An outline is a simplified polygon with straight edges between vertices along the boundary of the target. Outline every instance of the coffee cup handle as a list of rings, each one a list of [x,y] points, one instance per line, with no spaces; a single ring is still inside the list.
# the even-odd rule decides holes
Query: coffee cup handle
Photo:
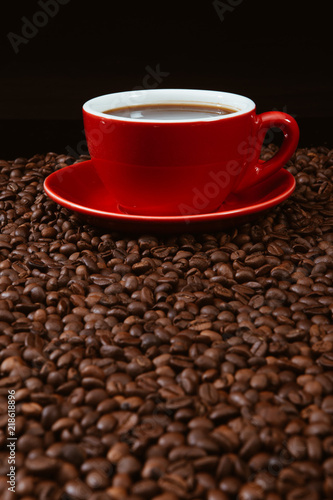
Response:
[[[291,157],[297,146],[299,138],[299,129],[297,123],[293,117],[285,113],[276,111],[269,111],[256,116],[255,119],[257,123],[257,142],[255,149],[256,158],[252,165],[250,165],[243,176],[240,181],[233,190],[233,193],[237,193],[254,185],[262,181],[275,173],[283,167]],[[277,127],[283,132],[284,138],[280,148],[273,158],[263,162],[259,162],[260,151],[267,132],[271,127]]]

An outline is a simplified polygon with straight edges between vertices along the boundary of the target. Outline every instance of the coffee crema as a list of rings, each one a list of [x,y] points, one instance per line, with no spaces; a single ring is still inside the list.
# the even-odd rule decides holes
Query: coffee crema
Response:
[[[236,112],[239,110],[229,107],[195,104],[187,103],[177,104],[160,104],[148,104],[133,106],[128,106],[104,111],[104,113],[109,115],[140,120],[178,120],[199,119],[215,117],[231,114]]]

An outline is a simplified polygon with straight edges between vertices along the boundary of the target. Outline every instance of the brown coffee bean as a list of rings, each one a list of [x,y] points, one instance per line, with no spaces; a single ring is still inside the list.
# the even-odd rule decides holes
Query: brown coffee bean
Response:
[[[263,500],[265,499],[265,495],[264,491],[260,485],[256,483],[252,482],[253,483],[250,482],[245,485],[243,485],[239,491],[239,499],[242,500]]]
[[[52,428],[51,428],[53,432],[61,431],[64,429],[69,429],[73,427],[76,423],[76,421],[72,418],[66,417],[64,417],[57,420],[56,421],[52,426]]]
[[[287,446],[289,452],[290,452],[291,456],[298,460],[307,458],[307,440],[304,438],[300,436],[294,436],[289,439]]]
[[[141,469],[141,464],[139,460],[134,457],[130,455],[126,455],[121,458],[120,459],[117,464],[117,472],[119,473],[123,473],[131,475],[135,475],[139,473]]]
[[[324,412],[329,414],[333,414],[333,396],[327,396],[323,399],[321,407]]]
[[[198,428],[190,431],[187,437],[187,441],[190,446],[196,446],[203,449],[208,452],[215,454],[219,453],[220,447],[218,441],[205,430]]]
[[[160,489],[156,481],[151,480],[147,479],[145,479],[135,483],[132,488],[132,494],[140,496],[146,498],[151,498],[157,496],[160,491]]]
[[[258,374],[254,375],[253,376],[250,381],[250,384],[252,388],[259,390],[263,390],[267,387],[268,383],[268,379],[266,375],[263,372],[262,374]]]
[[[107,459],[112,463],[118,463],[118,462],[122,457],[127,456],[129,452],[129,448],[127,444],[125,442],[123,443],[119,442],[115,442],[113,446],[110,449],[107,455]]]
[[[48,474],[53,473],[57,470],[60,465],[56,459],[43,456],[39,456],[41,457],[31,458],[26,462],[26,466],[29,472],[36,474]]]
[[[101,430],[103,433],[112,431],[117,425],[117,420],[111,415],[113,414],[107,414],[100,417],[96,424],[97,429]]]
[[[219,401],[219,394],[217,390],[212,383],[204,383],[199,386],[199,396],[210,405],[216,405]]]
[[[68,481],[65,486],[65,490],[66,494],[79,500],[86,500],[92,498],[92,491],[84,482],[79,479],[73,479],[75,480]]]
[[[311,436],[307,438],[307,451],[309,459],[314,461],[319,463],[322,459],[322,444],[320,439],[316,436]]]
[[[228,495],[217,489],[209,489],[207,492],[207,500],[228,500]]]
[[[33,435],[34,434],[22,434],[24,435],[20,436],[17,442],[17,448],[20,452],[24,453],[28,453],[31,450],[37,448],[43,448],[43,440],[41,437]]]
[[[259,437],[255,434],[254,434],[250,436],[249,437],[245,443],[244,443],[239,452],[240,457],[244,459],[248,459],[260,451],[261,447],[261,442]]]
[[[106,488],[109,484],[109,479],[106,473],[100,470],[91,470],[87,475],[85,480],[87,485],[93,490]]]
[[[175,432],[171,432],[164,434],[159,438],[158,443],[159,445],[168,449],[170,449],[173,447],[180,446],[184,444],[185,442],[185,438],[182,434]]]
[[[155,456],[157,457],[148,458],[145,463],[142,470],[141,474],[143,478],[147,479],[151,479],[155,480],[164,475],[165,471],[166,471],[169,464],[168,460],[162,456]]]
[[[186,494],[188,489],[186,479],[179,476],[175,474],[166,474],[158,479],[158,485],[161,489],[171,493],[181,498],[183,498]]]
[[[235,477],[226,477],[221,480],[219,484],[219,488],[222,492],[226,494],[226,495],[233,496],[237,495],[242,485],[241,480]]]

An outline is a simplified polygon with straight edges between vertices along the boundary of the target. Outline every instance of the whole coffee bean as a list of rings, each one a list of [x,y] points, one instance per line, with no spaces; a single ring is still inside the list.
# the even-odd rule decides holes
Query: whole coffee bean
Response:
[[[113,414],[106,414],[102,416],[101,416],[97,422],[96,425],[97,429],[101,430],[103,432],[109,432],[113,430],[117,425],[117,420],[111,415]]]
[[[106,488],[109,484],[109,479],[107,475],[103,471],[99,470],[91,470],[87,475],[85,480],[87,485],[92,489],[101,489]]]
[[[209,489],[207,492],[207,500],[227,500],[229,499],[228,495],[217,489]]]
[[[255,434],[252,434],[243,445],[239,452],[239,455],[244,459],[248,458],[248,459],[260,451],[261,447],[261,444],[260,437]]]
[[[265,493],[261,486],[256,483],[252,482],[253,483],[250,482],[244,485],[243,485],[239,491],[239,499],[242,500],[264,500],[265,498]]]
[[[306,439],[301,437],[302,436],[294,436],[289,439],[287,447],[291,455],[297,459],[305,459],[307,456],[307,443]]]
[[[217,389],[213,386],[215,385],[208,383],[204,383],[206,384],[201,384],[199,387],[199,395],[203,400],[207,402],[207,404],[214,405],[218,403],[219,399],[219,395]]]
[[[41,437],[33,435],[34,434],[22,434],[24,435],[20,436],[17,442],[17,448],[20,452],[27,453],[31,450],[36,448],[36,449],[44,447],[43,446],[43,440]]]
[[[196,371],[191,368],[185,368],[182,372],[180,378],[180,383],[182,387],[187,394],[192,394],[196,393],[198,384],[200,379],[199,376]]]
[[[324,413],[333,414],[333,396],[327,396],[323,399],[321,407],[321,408],[326,412]]]
[[[135,475],[139,473],[141,469],[141,464],[139,460],[134,457],[130,455],[126,455],[128,456],[124,456],[118,461],[117,466],[117,472],[119,473],[123,473],[131,475]]]
[[[202,458],[206,456],[206,452],[203,448],[198,446],[190,445],[189,446],[183,445],[184,446],[179,446],[174,448],[169,452],[168,457],[171,461],[185,460],[192,459],[198,459]]]
[[[219,483],[219,487],[221,491],[227,495],[231,496],[235,496],[239,492],[242,485],[241,480],[235,477],[226,477],[222,479],[223,480]]]
[[[163,434],[159,439],[158,444],[169,449],[176,446],[180,446],[184,444],[185,442],[185,438],[182,434],[175,432],[168,432],[170,433]]]
[[[159,493],[160,489],[155,481],[147,479],[145,480],[139,481],[134,484],[132,488],[132,493],[136,495],[141,496],[140,495],[145,498],[150,498],[154,497]]]
[[[162,456],[155,456],[157,457],[148,458],[145,463],[141,474],[143,478],[150,479],[157,479],[162,476],[163,476],[169,464],[168,460]]]
[[[175,474],[166,474],[158,480],[158,486],[163,490],[165,490],[181,498],[187,493],[187,484],[185,479]]]
[[[47,457],[45,456],[39,456],[41,457],[32,458],[27,461],[26,466],[28,470],[32,473],[39,474],[48,474],[53,473],[58,469],[59,465],[60,465],[56,459]]]
[[[187,439],[188,444],[192,446],[197,446],[203,449],[207,452],[210,452],[214,454],[219,452],[220,448],[219,444],[214,437],[210,435],[207,431],[202,429],[198,428],[189,432]]]
[[[207,489],[216,489],[216,482],[215,478],[211,475],[207,473],[201,472],[200,472],[196,474],[196,479],[198,482],[200,484],[206,488]]]
[[[86,500],[91,498],[92,496],[92,491],[84,482],[79,479],[73,479],[75,480],[68,481],[65,485],[65,491],[67,495],[71,498],[72,497],[76,498],[79,500]]]

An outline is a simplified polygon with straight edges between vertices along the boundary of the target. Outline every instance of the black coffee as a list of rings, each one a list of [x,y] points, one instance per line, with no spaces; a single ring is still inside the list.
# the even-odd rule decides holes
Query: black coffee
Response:
[[[107,110],[104,113],[115,116],[141,120],[176,120],[199,119],[229,114],[237,112],[239,110],[228,107],[204,105],[188,104],[183,104],[148,104],[135,106],[131,106]]]

